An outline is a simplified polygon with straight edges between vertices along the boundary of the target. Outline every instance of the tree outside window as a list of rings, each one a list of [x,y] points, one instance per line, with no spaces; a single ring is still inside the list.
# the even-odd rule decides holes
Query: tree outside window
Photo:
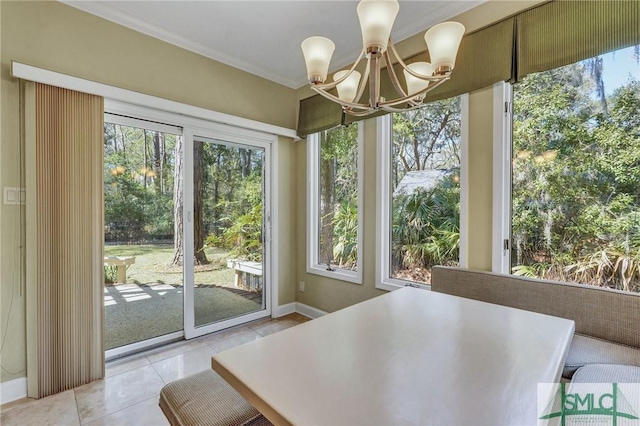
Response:
[[[459,258],[460,232],[460,187],[459,183],[460,161],[460,96],[427,104],[419,109],[392,115],[392,149],[390,160],[391,200],[390,277],[403,280],[426,284],[430,283],[431,267],[435,265],[457,265]]]
[[[514,86],[512,214],[512,273],[519,275],[585,283],[628,291],[640,292],[640,49],[636,46],[556,69],[530,75]]]
[[[358,129],[356,124],[346,127],[341,127],[322,132],[320,136],[319,170],[319,231],[317,264],[357,271],[358,249]]]

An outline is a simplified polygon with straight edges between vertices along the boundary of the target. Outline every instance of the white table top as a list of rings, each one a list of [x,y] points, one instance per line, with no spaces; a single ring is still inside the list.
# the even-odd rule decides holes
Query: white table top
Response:
[[[558,382],[574,330],[573,321],[413,288],[404,288],[350,307],[242,346],[214,355],[211,366],[274,424],[316,425],[462,425],[537,424],[537,383]]]

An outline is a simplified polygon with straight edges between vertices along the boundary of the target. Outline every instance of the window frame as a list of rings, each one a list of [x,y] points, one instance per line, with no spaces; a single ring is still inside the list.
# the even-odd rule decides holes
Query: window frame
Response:
[[[390,173],[392,149],[392,114],[387,114],[377,118],[376,125],[377,132],[376,203],[376,248],[375,287],[387,291],[392,291],[409,286],[430,290],[432,285],[392,277],[390,261],[391,251],[391,205],[392,197]],[[460,148],[461,155],[460,168],[460,238],[459,261],[460,267],[467,267],[467,261],[468,183],[468,94],[461,94],[461,108]]]
[[[357,140],[358,147],[357,152],[357,186],[358,200],[357,204],[358,212],[357,261],[357,270],[353,271],[336,267],[329,270],[325,264],[318,263],[320,220],[319,216],[320,184],[319,168],[320,146],[320,132],[308,135],[307,140],[307,225],[306,233],[307,235],[306,272],[355,284],[362,284],[363,234],[364,218],[363,214],[364,204],[364,127],[360,121],[351,125],[358,125]]]
[[[494,195],[492,209],[492,272],[508,275],[516,276],[513,269],[518,263],[512,261],[514,240],[513,235],[513,202],[514,182],[513,176],[515,156],[513,131],[515,123],[514,111],[514,96],[518,86],[522,81],[514,83],[504,82],[498,82],[493,85],[493,168],[494,172],[492,190]],[[633,46],[625,46],[612,51],[601,53],[556,67],[548,68],[536,71],[529,74],[544,73],[559,68],[575,65],[602,55],[617,54],[624,50],[633,48]],[[574,283],[578,280],[533,276],[529,279],[541,281],[551,280],[563,283]],[[594,289],[608,288],[593,285]],[[579,282],[578,284],[592,286],[588,283]],[[633,294],[633,291],[629,292],[622,290],[626,294]],[[611,96],[613,90],[605,96]]]
[[[493,172],[492,236],[492,272],[496,273],[511,274],[511,247],[512,187],[512,170],[513,90],[513,84],[504,82],[494,83],[493,90]]]

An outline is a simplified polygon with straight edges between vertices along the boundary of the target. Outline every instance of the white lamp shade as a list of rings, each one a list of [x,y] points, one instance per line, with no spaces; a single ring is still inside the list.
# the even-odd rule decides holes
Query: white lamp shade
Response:
[[[361,77],[361,74],[357,71],[353,71],[346,79],[337,85],[338,97],[342,100],[346,102],[353,102],[356,96]],[[333,79],[335,81],[337,81],[347,74],[349,70],[342,70],[334,74]]]
[[[368,49],[374,47],[381,51],[386,50],[392,27],[399,10],[399,5],[397,0],[361,0],[357,7],[357,13],[359,18],[362,34],[364,47]]]
[[[301,46],[304,56],[309,80],[313,82],[325,82],[327,75],[330,61],[335,48],[334,42],[324,37],[314,36],[306,39],[302,42]]]
[[[407,89],[408,95],[418,93],[426,89],[430,81],[420,79],[414,76],[407,71],[403,70],[405,77],[407,85]],[[407,66],[409,69],[417,74],[422,75],[428,77],[432,76],[433,72],[433,67],[431,63],[425,62],[415,62],[417,63],[412,63]]]
[[[453,69],[454,67],[459,46],[465,30],[464,26],[457,22],[445,22],[436,25],[428,30],[425,34],[425,41],[429,51],[431,62],[436,69],[442,66],[447,66]]]

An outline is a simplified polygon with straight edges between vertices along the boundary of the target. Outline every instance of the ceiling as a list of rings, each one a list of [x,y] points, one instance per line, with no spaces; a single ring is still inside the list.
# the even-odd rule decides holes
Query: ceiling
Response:
[[[307,84],[306,72],[300,44],[307,36],[318,35],[328,37],[337,45],[329,71],[335,71],[353,62],[361,49],[362,44],[355,0],[329,1],[294,1],[188,1],[178,0],[170,1],[140,0],[136,1],[62,0],[66,4],[218,61],[292,88],[298,88]],[[400,10],[395,22],[392,38],[396,43],[482,3],[486,0],[451,0],[447,1],[427,0],[400,0]]]

